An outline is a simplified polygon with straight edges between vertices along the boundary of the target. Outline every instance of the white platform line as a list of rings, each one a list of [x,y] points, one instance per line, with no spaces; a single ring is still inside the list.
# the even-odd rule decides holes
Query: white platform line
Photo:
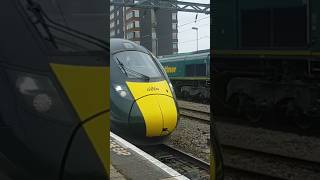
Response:
[[[146,159],[157,166],[164,171],[175,178],[175,179],[180,180],[189,180],[188,178],[182,175],[173,169],[156,159],[150,155],[146,153],[137,147],[130,143],[126,141],[120,137],[115,134],[111,132],[110,131],[110,136],[116,140],[120,143],[121,143],[121,145],[130,149]]]

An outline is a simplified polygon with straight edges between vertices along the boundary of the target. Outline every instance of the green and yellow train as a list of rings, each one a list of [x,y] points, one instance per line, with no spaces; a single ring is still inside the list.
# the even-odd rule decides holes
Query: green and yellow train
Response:
[[[210,96],[210,54],[209,50],[203,50],[198,52],[184,53],[166,56],[160,57],[159,59],[166,72],[171,80],[177,96],[179,98],[197,100],[205,101],[209,102]]]

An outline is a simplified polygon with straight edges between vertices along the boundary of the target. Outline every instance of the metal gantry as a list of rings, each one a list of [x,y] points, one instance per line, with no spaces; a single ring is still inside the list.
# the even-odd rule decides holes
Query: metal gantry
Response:
[[[176,0],[110,0],[110,5],[118,6],[133,7],[139,8],[152,9],[156,8],[163,9],[179,11],[190,12],[199,13],[210,14],[210,4],[197,3],[180,1]]]

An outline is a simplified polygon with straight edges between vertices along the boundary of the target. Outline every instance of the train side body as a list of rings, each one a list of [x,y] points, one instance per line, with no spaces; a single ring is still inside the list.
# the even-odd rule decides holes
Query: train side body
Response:
[[[315,0],[290,0],[280,1],[274,0],[266,1],[260,0],[252,2],[248,0],[227,0],[215,2],[215,6],[219,11],[219,15],[213,17],[214,26],[212,46],[214,50],[214,76],[215,90],[212,98],[216,108],[216,114],[230,114],[230,109],[234,110],[235,114],[240,115],[253,122],[262,121],[267,114],[274,114],[284,120],[291,122],[303,129],[310,128],[315,120],[320,117],[320,104],[316,101],[320,99],[318,83],[320,79],[320,43],[319,39],[320,29],[320,19],[318,18],[320,2]]]

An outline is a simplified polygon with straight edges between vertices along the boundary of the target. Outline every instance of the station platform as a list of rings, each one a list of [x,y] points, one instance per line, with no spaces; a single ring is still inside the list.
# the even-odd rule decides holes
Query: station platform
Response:
[[[111,162],[110,169],[110,180],[127,180],[118,170],[113,167],[113,166]]]
[[[135,180],[140,180],[144,179],[149,180],[188,180],[188,178],[182,175],[176,171],[161,162],[130,143],[115,134],[110,131],[110,147],[111,167],[111,171],[110,179],[112,180],[113,172],[116,180],[123,180],[119,178]],[[118,178],[116,174],[118,174]]]

